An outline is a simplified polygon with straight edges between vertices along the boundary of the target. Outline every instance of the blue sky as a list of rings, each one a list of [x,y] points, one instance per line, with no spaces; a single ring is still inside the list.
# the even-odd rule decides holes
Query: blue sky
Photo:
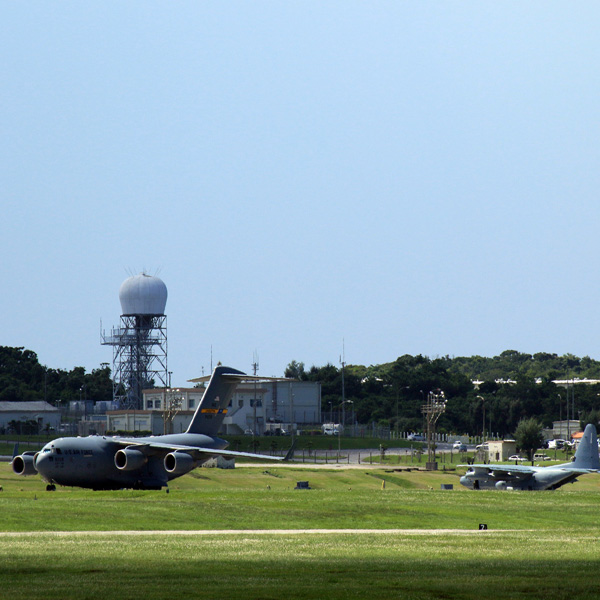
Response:
[[[48,367],[67,369],[80,365],[89,370],[113,359],[109,348],[100,345],[100,319],[106,329],[119,322],[118,288],[127,277],[142,270],[159,275],[168,287],[169,369],[177,386],[209,369],[211,358],[247,371],[257,351],[262,375],[281,375],[291,359],[313,364],[338,363],[343,339],[348,364],[379,364],[404,354],[493,356],[507,349],[600,357],[596,312],[599,284],[594,265],[600,250],[598,75],[600,48],[597,27],[600,7],[594,2],[344,2],[118,2],[4,3],[0,9],[2,177],[0,344],[31,348]]]

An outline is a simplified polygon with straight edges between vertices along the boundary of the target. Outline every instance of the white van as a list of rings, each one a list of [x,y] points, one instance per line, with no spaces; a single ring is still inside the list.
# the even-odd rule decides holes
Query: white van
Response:
[[[538,453],[540,454],[534,454],[533,460],[536,461],[540,461],[551,460],[551,458],[545,454]]]
[[[322,433],[325,435],[338,435],[340,431],[341,427],[341,424],[327,423],[322,425]]]

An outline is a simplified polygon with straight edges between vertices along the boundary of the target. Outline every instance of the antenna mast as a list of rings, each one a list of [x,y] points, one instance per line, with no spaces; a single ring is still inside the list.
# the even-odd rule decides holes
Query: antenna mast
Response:
[[[257,406],[257,382],[254,378],[254,388],[253,411],[253,425],[252,429],[253,443],[254,441],[254,437],[256,433],[257,415],[256,416]],[[252,365],[253,371],[254,376],[256,377],[258,371],[259,365],[259,360],[257,351],[255,351],[253,355],[253,361]],[[254,449],[254,443],[253,446]]]

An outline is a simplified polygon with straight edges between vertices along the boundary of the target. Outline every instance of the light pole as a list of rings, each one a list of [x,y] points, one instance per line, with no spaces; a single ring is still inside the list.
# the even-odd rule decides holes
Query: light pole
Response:
[[[422,411],[427,423],[428,460],[426,466],[427,470],[437,470],[437,463],[435,460],[435,426],[440,416],[445,410],[447,401],[443,391],[438,389],[434,392],[430,392],[427,397],[427,402],[422,407]]]
[[[294,427],[295,420],[294,417],[294,401],[293,384],[291,380],[289,384],[290,404],[290,411],[291,415],[290,422],[291,436],[292,446],[295,438]]]
[[[84,383],[80,388],[80,407],[81,405],[81,400],[82,400],[81,396],[82,390],[84,393],[83,405],[84,409],[84,420],[87,420],[87,399],[86,386]]]
[[[252,365],[255,379],[254,380],[254,390],[253,413],[252,438],[253,448],[256,434],[257,416],[256,412],[257,410],[257,383],[256,378],[259,365],[258,362],[258,357],[255,353],[254,361]],[[275,382],[274,385],[278,385]]]
[[[338,463],[339,461],[339,457],[341,449],[341,436],[342,432],[338,426],[338,433],[337,431],[338,439]],[[348,400],[343,400],[341,404],[342,410],[344,410],[344,404],[347,403],[353,403],[352,401]],[[342,429],[344,427],[343,423],[342,425]]]
[[[342,369],[342,425],[345,426],[345,406],[344,408],[345,400],[345,354],[344,341],[343,344],[343,350],[341,358],[340,356],[340,361]]]
[[[352,404],[352,437],[355,437],[355,426],[354,407],[354,403],[352,400],[348,400],[347,403]]]
[[[410,389],[410,386],[404,386],[400,388],[396,388],[396,437],[399,437],[399,395],[400,391],[402,391]]]
[[[477,399],[480,399],[482,403],[483,416],[482,421],[482,444],[485,440],[485,399],[481,396],[477,396]]]
[[[567,383],[566,404],[566,409],[567,431],[567,441],[569,441],[570,433],[569,411],[569,383],[567,379]]]

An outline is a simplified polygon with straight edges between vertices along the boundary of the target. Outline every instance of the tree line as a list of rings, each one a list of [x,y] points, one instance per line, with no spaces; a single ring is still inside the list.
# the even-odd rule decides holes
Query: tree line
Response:
[[[560,356],[548,353],[528,354],[508,350],[495,357],[430,357],[405,355],[390,363],[370,366],[347,365],[343,370],[331,364],[306,368],[303,362],[291,361],[284,374],[301,380],[318,381],[322,387],[322,409],[325,418],[340,418],[342,398],[342,374],[344,381],[345,414],[348,423],[353,415],[356,422],[363,424],[374,422],[399,431],[418,431],[424,428],[421,409],[430,391],[442,390],[448,400],[445,413],[438,420],[437,431],[445,433],[480,435],[484,432],[512,435],[523,418],[534,418],[545,427],[551,427],[553,421],[567,418],[567,401],[570,418],[598,424],[600,417],[600,385],[572,385],[568,388],[561,387],[552,380],[583,378],[600,379],[600,362],[587,357],[581,358],[571,355]]]
[[[112,401],[113,390],[110,367],[105,364],[89,373],[82,367],[78,366],[69,371],[49,368],[40,364],[35,352],[19,347],[0,346],[0,401],[36,401],[45,400],[56,406],[72,401],[87,398],[96,401]]]
[[[480,435],[484,430],[502,435],[513,434],[521,418],[533,418],[548,428],[554,421],[567,416],[567,397],[569,401],[569,417],[596,424],[600,421],[600,385],[576,385],[566,389],[555,384],[552,380],[577,378],[600,379],[600,362],[588,357],[580,358],[570,354],[562,356],[546,353],[529,354],[508,350],[495,357],[435,357],[403,355],[393,362],[372,366],[347,365],[344,369],[330,364],[306,368],[303,362],[291,361],[285,371],[286,376],[321,383],[323,419],[339,418],[342,412],[342,376],[344,380],[345,416],[348,424],[353,417],[356,423],[387,426],[399,431],[417,431],[423,429],[422,407],[429,392],[441,389],[448,400],[445,413],[439,418],[437,430],[443,433]],[[112,401],[113,387],[110,368],[106,363],[88,373],[80,366],[71,370],[51,369],[40,364],[35,352],[19,347],[0,346],[0,401],[21,401],[46,400],[55,406],[85,398],[100,401]]]

